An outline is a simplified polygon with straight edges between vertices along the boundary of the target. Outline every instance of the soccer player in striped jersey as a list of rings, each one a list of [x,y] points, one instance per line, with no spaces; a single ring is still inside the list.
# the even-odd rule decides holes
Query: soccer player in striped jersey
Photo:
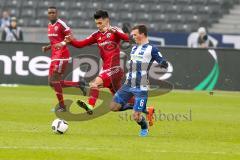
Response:
[[[124,84],[115,94],[112,102],[111,103],[111,108],[121,108],[125,106],[129,99],[135,96],[135,100],[133,108],[133,117],[136,122],[141,126],[140,136],[148,136],[148,125],[145,119],[141,114],[142,112],[146,111],[146,107],[148,96],[148,72],[152,64],[155,60],[162,68],[168,68],[168,63],[162,56],[157,48],[149,44],[147,33],[147,27],[144,25],[138,25],[133,27],[131,33],[137,45],[133,46],[130,54],[129,69],[126,80]]]
[[[55,49],[54,44],[56,44],[63,41],[65,37],[66,36],[72,33],[69,27],[62,20],[58,18],[57,8],[53,6],[52,6],[48,8],[48,18],[50,22],[49,21],[48,28],[48,35],[50,42],[50,44],[42,47],[42,51],[45,52],[51,49],[51,62],[49,70],[49,75],[48,80],[50,85],[55,91],[57,98],[59,102],[59,106],[56,110],[60,112],[66,111],[66,110],[63,97],[62,88],[67,87],[79,87],[83,92],[83,94],[87,94],[84,92],[86,92],[84,86],[84,82],[74,82],[70,81],[62,80],[63,75],[66,69],[70,59],[70,54],[68,49],[66,45],[60,49]]]

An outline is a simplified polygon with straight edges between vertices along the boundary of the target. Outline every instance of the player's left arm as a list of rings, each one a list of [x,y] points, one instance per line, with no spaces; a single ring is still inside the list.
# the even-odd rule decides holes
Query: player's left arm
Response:
[[[62,32],[64,33],[65,37],[72,36],[72,32],[69,26],[65,25],[67,24],[61,20],[59,22],[61,23],[62,27]],[[63,39],[63,41],[54,45],[55,48],[58,49],[59,49],[64,46],[68,44],[68,42],[65,42]]]
[[[155,47],[153,47],[152,50],[151,54],[153,59],[154,60],[159,64],[160,64],[161,67],[167,69],[168,67],[168,63],[167,62],[163,57],[160,51]]]
[[[109,28],[110,32],[115,33],[113,34],[117,35],[118,38],[125,41],[129,41],[129,35],[123,32],[120,28],[115,27],[111,27]]]
[[[45,46],[42,46],[42,52],[46,52],[51,49],[51,44],[49,44]]]

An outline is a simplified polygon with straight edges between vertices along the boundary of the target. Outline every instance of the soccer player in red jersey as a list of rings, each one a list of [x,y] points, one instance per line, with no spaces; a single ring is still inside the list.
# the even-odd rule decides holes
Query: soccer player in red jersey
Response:
[[[99,74],[90,84],[90,96],[88,100],[88,105],[82,101],[78,101],[79,106],[83,108],[89,112],[87,113],[92,113],[91,111],[94,107],[99,94],[99,88],[104,87],[109,88],[113,95],[121,86],[122,79],[124,75],[123,69],[120,66],[120,40],[129,41],[129,36],[121,31],[119,28],[110,26],[109,17],[107,12],[102,10],[98,10],[94,15],[95,22],[98,29],[98,31],[94,32],[90,36],[83,40],[78,40],[74,39],[72,35],[70,36],[66,36],[65,41],[62,42],[55,45],[56,48],[60,48],[64,46],[65,48],[66,43],[64,42],[71,43],[74,47],[80,48],[97,43],[98,47],[100,51],[100,55],[103,61],[102,71]]]
[[[52,6],[48,8],[48,18],[50,22],[49,21],[48,28],[48,35],[50,42],[50,44],[42,47],[42,51],[45,52],[51,49],[51,62],[49,70],[49,75],[48,80],[51,87],[55,90],[57,98],[59,102],[59,106],[57,110],[57,111],[61,112],[66,110],[63,97],[63,93],[62,88],[67,87],[79,87],[83,92],[83,94],[86,94],[84,88],[84,84],[79,82],[74,82],[70,81],[62,80],[63,75],[66,69],[70,59],[70,54],[68,49],[66,45],[60,49],[55,49],[54,44],[56,44],[63,41],[65,37],[66,36],[71,34],[71,30],[70,29],[62,20],[58,18],[57,8],[53,6]]]

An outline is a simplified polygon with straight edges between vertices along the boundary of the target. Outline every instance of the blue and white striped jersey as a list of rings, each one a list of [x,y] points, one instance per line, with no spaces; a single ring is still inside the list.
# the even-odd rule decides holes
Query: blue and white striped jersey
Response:
[[[129,69],[125,83],[125,84],[130,85],[130,86],[135,88],[139,88],[142,90],[147,90],[148,88],[148,72],[153,62],[155,61],[160,64],[164,61],[160,52],[157,48],[147,43],[148,44],[134,46],[132,49],[130,54]]]

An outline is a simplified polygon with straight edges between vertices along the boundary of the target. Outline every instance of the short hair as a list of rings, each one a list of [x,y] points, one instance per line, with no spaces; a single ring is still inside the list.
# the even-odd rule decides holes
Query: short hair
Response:
[[[57,10],[58,9],[54,6],[49,6],[48,9],[53,9]]]
[[[148,36],[148,31],[146,25],[140,24],[142,25],[137,25],[132,28],[132,30],[134,30],[138,29],[139,33],[142,34],[142,33],[146,36]]]
[[[94,17],[93,15],[94,19],[95,19],[104,18],[102,19],[109,18],[108,12],[103,10],[98,10],[94,13]]]

